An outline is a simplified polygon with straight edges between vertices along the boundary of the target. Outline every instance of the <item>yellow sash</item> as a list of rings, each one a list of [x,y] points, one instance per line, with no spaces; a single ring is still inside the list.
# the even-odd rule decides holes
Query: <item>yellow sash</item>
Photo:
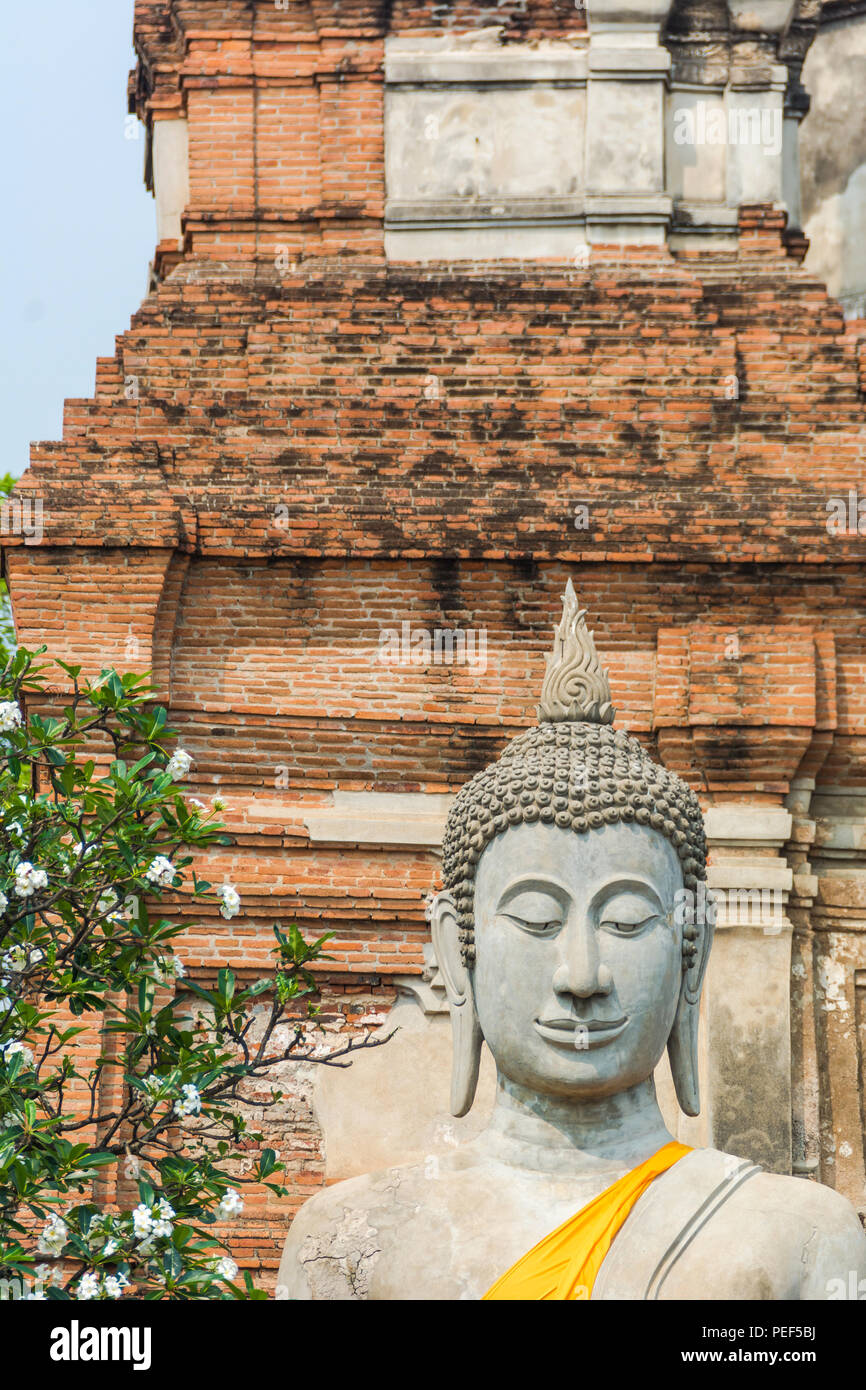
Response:
[[[639,1198],[656,1177],[667,1170],[692,1149],[677,1142],[671,1142],[608,1188],[576,1214],[544,1238],[497,1280],[484,1296],[484,1301],[509,1300],[532,1301],[589,1299],[599,1270],[617,1233]]]

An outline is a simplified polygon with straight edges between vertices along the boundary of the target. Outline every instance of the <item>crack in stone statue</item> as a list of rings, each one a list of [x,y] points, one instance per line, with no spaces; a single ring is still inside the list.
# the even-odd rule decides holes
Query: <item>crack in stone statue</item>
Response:
[[[689,1115],[699,1114],[698,1031],[700,996],[714,931],[697,913],[683,925],[674,909],[677,896],[706,878],[706,845],[699,802],[682,780],[652,762],[637,741],[611,727],[614,714],[608,683],[570,581],[539,705],[539,724],[511,742],[497,761],[464,786],[450,811],[443,844],[444,887],[430,912],[434,946],[448,1000],[453,1030],[452,1112],[464,1115],[472,1106],[485,1041],[497,1066],[497,1093],[492,1119],[482,1135],[429,1163],[411,1164],[342,1182],[311,1199],[297,1217],[287,1239],[279,1277],[291,1298],[454,1299],[827,1299],[855,1271],[866,1276],[866,1238],[851,1204],[828,1187],[770,1173],[734,1155],[679,1145],[664,1126],[652,1075],[666,1047],[679,1105]],[[311,1273],[311,1252],[329,1268],[326,1282]],[[346,1246],[351,1229],[360,1232],[354,1259]]]

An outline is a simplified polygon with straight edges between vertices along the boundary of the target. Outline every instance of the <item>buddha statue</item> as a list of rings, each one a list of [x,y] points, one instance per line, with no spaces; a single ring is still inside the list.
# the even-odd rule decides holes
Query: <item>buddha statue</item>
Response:
[[[679,1106],[688,1116],[699,1113],[698,1028],[700,998],[714,929],[697,884],[706,877],[706,845],[699,801],[683,780],[652,762],[636,740],[615,729],[609,686],[569,580],[535,725],[509,743],[499,759],[464,786],[451,807],[443,843],[444,886],[431,910],[434,950],[447,992],[453,1030],[452,1112],[463,1116],[473,1103],[483,1042],[496,1062],[497,1087],[492,1119],[480,1136],[441,1156],[336,1183],[309,1200],[291,1225],[278,1278],[291,1299],[715,1299],[820,1300],[866,1274],[866,1238],[852,1205],[834,1190],[801,1178],[768,1173],[746,1158],[678,1144],[667,1130],[656,1097],[653,1073],[666,1047]]]

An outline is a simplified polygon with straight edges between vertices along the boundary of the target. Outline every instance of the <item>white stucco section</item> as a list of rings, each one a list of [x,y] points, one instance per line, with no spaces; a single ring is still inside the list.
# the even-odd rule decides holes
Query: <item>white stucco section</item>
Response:
[[[506,199],[573,198],[581,194],[583,183],[582,147],[586,106],[585,88],[555,87],[543,80],[529,80],[515,88],[487,83],[475,89],[444,87],[402,87],[385,91],[387,193],[389,201]]]
[[[255,797],[250,805],[250,820],[263,824],[294,824],[304,827],[312,844],[384,844],[424,848],[438,854],[453,796],[447,794],[354,792],[337,790],[329,794],[326,804],[312,805],[281,798]]]
[[[810,240],[810,248],[807,259],[808,268],[821,276],[831,293],[846,300],[852,316],[866,317],[866,160],[852,172],[843,192],[826,197],[806,224],[805,231]]]
[[[157,221],[157,241],[180,240],[182,234],[181,217],[189,201],[188,127],[186,119],[155,120],[153,130],[153,174]]]
[[[386,41],[385,141],[386,157],[386,251],[390,258],[422,261],[432,259],[571,257],[583,242],[587,48],[585,35],[573,40],[503,45],[497,27],[470,34],[447,34],[437,38],[389,37]]]
[[[800,129],[804,230],[810,241],[805,267],[823,279],[832,294],[842,299],[848,316],[866,315],[866,17],[860,17],[821,28],[807,54],[802,81],[810,95],[811,107]]]

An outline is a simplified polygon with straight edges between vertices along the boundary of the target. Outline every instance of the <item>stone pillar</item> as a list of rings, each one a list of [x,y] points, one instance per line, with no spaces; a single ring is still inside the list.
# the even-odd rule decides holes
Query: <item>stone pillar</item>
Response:
[[[733,207],[762,204],[788,210],[790,226],[799,222],[799,170],[797,148],[798,121],[786,100],[789,79],[788,66],[777,60],[780,42],[790,24],[797,0],[727,0],[732,36],[731,69],[727,96],[728,134],[728,203]]]
[[[866,1119],[862,1088],[866,1051],[866,827],[866,790],[860,765],[858,782],[845,785],[821,781],[811,799],[816,835],[811,855],[816,881],[815,903],[811,915],[812,934],[811,975],[804,977],[804,990],[814,998],[814,1039],[817,1086],[817,1119],[818,1177],[841,1192],[866,1216]],[[848,755],[852,764],[858,754],[850,750]]]
[[[785,121],[783,109],[789,70],[782,64],[773,64],[758,69],[733,67],[727,97],[728,144],[727,201],[733,209],[747,204],[780,206],[784,200],[784,139],[792,124],[796,134],[796,122]]]
[[[786,910],[794,876],[782,853],[791,833],[792,815],[786,808],[745,803],[725,803],[708,808],[705,818],[711,860],[707,881],[720,897],[716,935],[706,983],[702,1091],[713,1146],[756,1160],[771,1171],[791,1172],[791,1053],[790,986],[792,924]]]
[[[586,213],[587,239],[592,242],[664,243],[673,205],[665,189],[665,96],[671,56],[658,39],[670,8],[670,0],[588,0],[587,12],[590,35],[587,78],[586,167]]]
[[[814,980],[815,966],[815,941],[811,919],[818,882],[812,871],[809,857],[815,836],[815,823],[812,817],[811,804],[815,786],[814,775],[795,778],[785,804],[792,813],[793,827],[787,855],[793,874],[793,890],[787,911],[793,925],[791,979],[792,1143],[792,1174],[806,1178],[813,1178],[819,1169],[818,1146],[820,1084],[817,1065]]]

